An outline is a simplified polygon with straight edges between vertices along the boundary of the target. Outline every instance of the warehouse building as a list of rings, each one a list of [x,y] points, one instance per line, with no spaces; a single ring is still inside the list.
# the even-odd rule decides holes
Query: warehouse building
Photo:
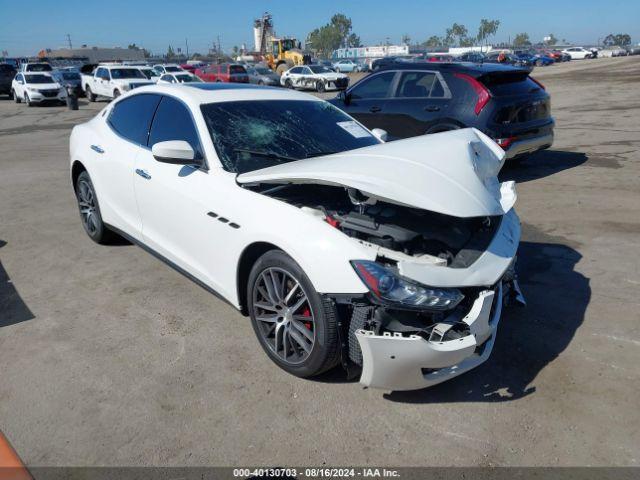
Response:
[[[70,58],[87,58],[89,63],[96,63],[112,61],[145,61],[143,49],[123,48],[116,47],[114,48],[90,47],[82,46],[84,47],[71,49],[66,48],[56,49],[49,49],[43,50],[38,53],[38,57],[56,58],[61,59]]]

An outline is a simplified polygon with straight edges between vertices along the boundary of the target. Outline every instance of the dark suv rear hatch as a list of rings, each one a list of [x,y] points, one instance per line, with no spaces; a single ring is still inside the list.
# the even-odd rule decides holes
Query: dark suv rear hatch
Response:
[[[495,114],[494,121],[499,125],[522,124],[530,122],[549,120],[551,116],[550,107],[550,100],[542,85],[531,78],[528,71],[516,70],[509,72],[495,72],[484,75],[478,79],[490,92],[493,98],[497,100],[499,105]]]

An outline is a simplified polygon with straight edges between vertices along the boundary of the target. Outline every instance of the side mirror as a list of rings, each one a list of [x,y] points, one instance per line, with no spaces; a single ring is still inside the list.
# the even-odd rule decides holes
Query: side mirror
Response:
[[[388,133],[384,130],[379,128],[375,128],[371,130],[371,133],[382,142],[386,142],[388,137]]]
[[[164,163],[183,165],[191,165],[199,163],[195,161],[195,153],[191,146],[186,141],[180,140],[173,140],[169,141],[158,142],[152,146],[152,154],[157,161]]]

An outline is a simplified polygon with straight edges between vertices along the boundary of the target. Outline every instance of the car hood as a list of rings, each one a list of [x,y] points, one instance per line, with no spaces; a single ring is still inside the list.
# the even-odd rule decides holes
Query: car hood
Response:
[[[472,217],[503,214],[511,209],[516,199],[514,182],[498,183],[497,175],[504,162],[504,151],[487,136],[475,129],[463,129],[386,143],[326,156],[296,161],[238,175],[237,180],[240,184],[274,183],[279,184],[294,183],[311,184],[315,183],[353,188],[375,199],[458,217]]]
[[[340,73],[335,72],[337,73],[324,73],[316,74],[319,76],[328,80],[334,80],[344,78],[348,77],[347,76],[347,75]]]
[[[27,84],[26,85],[27,87],[34,88],[38,90],[45,90],[60,89],[61,85],[55,82],[51,82],[49,83]]]

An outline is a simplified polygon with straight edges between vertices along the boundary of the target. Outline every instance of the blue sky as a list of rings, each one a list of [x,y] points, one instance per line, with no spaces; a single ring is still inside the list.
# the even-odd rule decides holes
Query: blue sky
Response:
[[[447,27],[456,22],[464,24],[475,34],[480,18],[500,19],[501,23],[496,40],[506,40],[520,32],[527,32],[534,41],[549,33],[577,44],[595,42],[609,33],[630,33],[635,44],[640,41],[640,0],[605,2],[592,0],[570,1],[526,1],[460,0],[456,1],[400,0],[331,0],[243,1],[221,0],[196,1],[188,0],[113,0],[97,2],[89,0],[32,0],[22,3],[11,0],[0,0],[0,51],[8,50],[10,55],[32,55],[42,48],[56,48],[66,45],[66,33],[70,34],[74,45],[124,46],[132,42],[158,53],[164,53],[170,43],[174,48],[184,47],[185,37],[189,39],[190,51],[205,52],[219,34],[224,49],[252,41],[252,20],[267,10],[273,13],[276,31],[280,35],[289,35],[304,39],[310,30],[327,22],[333,13],[344,13],[352,19],[354,30],[365,44],[384,42],[387,36],[392,43],[398,43],[405,32],[413,39],[423,40],[432,35],[442,35]]]

